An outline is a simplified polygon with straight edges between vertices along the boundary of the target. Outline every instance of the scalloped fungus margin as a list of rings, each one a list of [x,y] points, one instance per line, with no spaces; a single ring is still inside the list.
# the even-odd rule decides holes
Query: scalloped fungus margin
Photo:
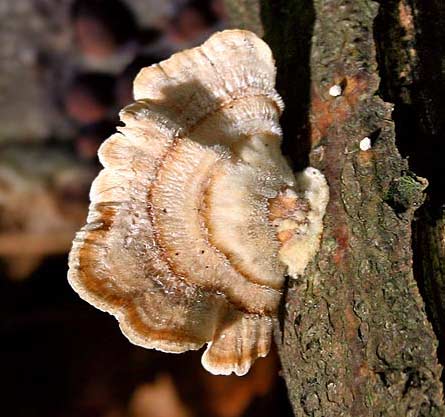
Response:
[[[266,356],[270,348],[273,322],[281,296],[285,275],[300,276],[318,248],[328,193],[326,181],[319,171],[309,168],[295,176],[280,151],[281,135],[279,119],[284,104],[275,90],[275,64],[269,47],[253,33],[239,30],[218,32],[199,47],[181,52],[162,62],[141,70],[134,82],[135,102],[122,110],[120,116],[124,126],[103,143],[99,151],[99,158],[104,167],[91,186],[88,222],[76,235],[70,255],[68,279],[71,285],[84,300],[116,317],[124,334],[134,344],[167,352],[178,353],[208,345],[202,357],[203,367],[215,374],[246,374],[256,358]]]

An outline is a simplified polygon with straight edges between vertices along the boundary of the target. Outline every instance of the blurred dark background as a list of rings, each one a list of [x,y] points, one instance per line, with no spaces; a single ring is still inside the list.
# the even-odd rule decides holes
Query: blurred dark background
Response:
[[[132,101],[132,81],[140,69],[166,58],[176,51],[202,43],[210,34],[227,26],[223,1],[148,0],[4,0],[0,4],[0,293],[2,298],[0,309],[2,415],[30,417],[63,416],[150,417],[217,416],[223,417],[292,415],[275,352],[257,362],[245,377],[216,377],[205,372],[200,365],[201,351],[178,355],[168,355],[134,346],[121,334],[115,319],[80,300],[66,282],[67,255],[75,232],[85,221],[90,183],[100,168],[95,154],[101,143],[114,132],[119,109]]]

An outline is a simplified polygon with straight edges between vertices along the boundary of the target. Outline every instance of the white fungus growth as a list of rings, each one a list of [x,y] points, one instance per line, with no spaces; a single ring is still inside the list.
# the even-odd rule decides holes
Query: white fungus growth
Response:
[[[295,176],[281,152],[281,131],[279,120],[284,104],[275,89],[276,70],[270,48],[252,32],[230,29],[216,34],[199,47],[175,54],[170,59],[141,70],[134,83],[135,102],[121,111],[120,117],[124,125],[102,144],[98,154],[104,168],[94,182],[90,194],[91,204],[86,226],[76,235],[69,261],[69,282],[82,298],[117,318],[122,331],[133,344],[166,352],[179,353],[207,346],[202,358],[202,365],[213,374],[246,374],[256,359],[267,355],[271,344],[273,323],[276,317],[285,282],[285,275],[300,276],[319,248],[325,210],[328,199],[328,187],[322,172],[310,167]]]
[[[365,137],[360,141],[359,146],[360,150],[365,151],[369,150],[371,147],[371,139],[369,137]]]
[[[334,97],[337,97],[341,95],[342,93],[342,89],[341,85],[333,85],[329,90],[329,94]]]

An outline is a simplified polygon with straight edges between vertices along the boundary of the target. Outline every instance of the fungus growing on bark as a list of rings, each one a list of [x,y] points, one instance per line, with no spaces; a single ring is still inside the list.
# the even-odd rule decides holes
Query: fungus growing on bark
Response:
[[[167,60],[142,70],[134,81],[135,102],[122,110],[120,117],[125,126],[107,140],[98,151],[104,168],[92,185],[90,210],[86,225],[76,236],[70,256],[69,282],[81,297],[100,309],[115,315],[124,334],[136,345],[176,353],[207,346],[202,358],[203,367],[215,374],[245,374],[255,359],[267,355],[271,344],[272,325],[282,293],[285,275],[299,276],[317,251],[322,228],[322,220],[328,198],[328,187],[322,174],[312,167],[295,176],[280,151],[281,131],[278,120],[283,108],[282,100],[274,89],[276,71],[270,48],[252,32],[231,30],[215,34],[200,47],[178,53]]]
[[[337,97],[341,95],[343,90],[341,85],[336,84],[336,85],[331,86],[329,90],[329,94],[334,97]]]
[[[371,140],[369,137],[365,137],[360,141],[359,146],[360,150],[365,151],[370,150],[372,145]]]

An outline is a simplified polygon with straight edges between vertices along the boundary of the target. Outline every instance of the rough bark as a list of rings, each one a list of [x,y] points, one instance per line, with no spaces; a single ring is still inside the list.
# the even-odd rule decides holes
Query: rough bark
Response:
[[[263,29],[260,12],[260,5],[258,0],[225,0],[225,4],[229,21],[229,27],[249,30],[254,32],[260,36],[263,36]]]
[[[382,4],[375,28],[382,81],[381,90],[383,97],[395,104],[394,117],[400,151],[409,158],[411,168],[418,174],[428,179],[427,198],[426,203],[416,214],[413,232],[414,260],[414,273],[426,303],[426,309],[439,340],[439,356],[441,363],[445,363],[445,272],[444,226],[445,180],[443,161],[445,149],[445,68],[442,62],[445,55],[445,3],[441,0],[392,0]]]
[[[392,120],[392,105],[383,101],[378,94],[380,80],[376,60],[376,41],[381,48],[384,39],[389,39],[391,46],[409,58],[408,43],[395,44],[402,39],[391,26],[375,27],[388,10],[401,2],[386,2],[378,12],[378,3],[368,0],[277,0],[272,2],[264,0],[261,5],[265,37],[274,51],[279,71],[278,88],[288,106],[282,121],[285,134],[285,148],[299,169],[309,159],[310,163],[324,172],[328,180],[331,193],[320,252],[301,280],[289,282],[279,329],[276,338],[290,397],[296,416],[444,416],[440,367],[437,358],[437,339],[428,320],[412,269],[411,226],[415,210],[423,202],[425,182],[409,171],[407,161],[400,156],[395,140],[400,128]],[[395,70],[393,62],[385,61],[380,68],[386,85]],[[364,137],[371,138],[371,149],[363,152],[358,146]],[[329,95],[329,88],[334,85],[342,86],[342,94],[336,98]],[[444,260],[437,257],[428,262],[430,268]],[[383,54],[388,60],[392,53],[387,49]],[[427,232],[426,242],[434,235]]]
[[[422,291],[427,302],[427,311],[431,320],[439,340],[439,348],[438,355],[441,363],[445,363],[445,350],[444,346],[445,340],[445,239],[445,215],[438,218],[433,217],[426,206],[415,225],[414,232],[414,239],[417,250],[415,261],[415,273],[419,280]]]

